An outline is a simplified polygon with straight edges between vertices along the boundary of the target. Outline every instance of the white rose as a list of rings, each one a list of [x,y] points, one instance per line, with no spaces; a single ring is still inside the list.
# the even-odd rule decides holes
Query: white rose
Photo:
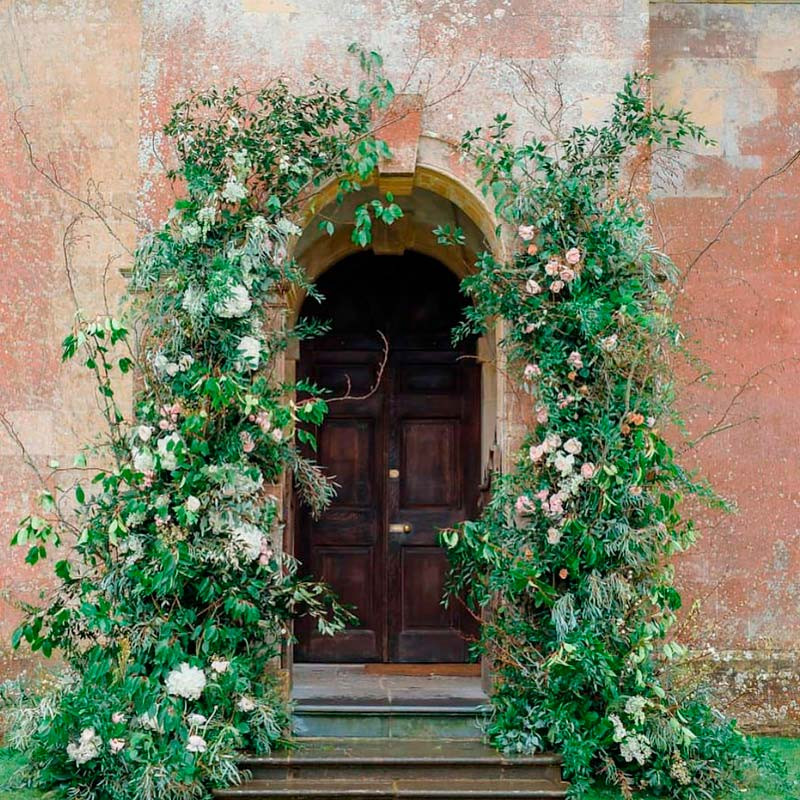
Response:
[[[237,704],[237,708],[244,713],[248,713],[252,711],[256,708],[256,704],[251,698],[246,696],[242,696]]]
[[[146,449],[137,449],[133,451],[133,467],[137,472],[148,473],[154,470],[155,463],[152,453]]]
[[[198,700],[206,685],[206,677],[204,671],[185,662],[168,674],[166,681],[166,687],[168,694],[182,697],[189,700]]]
[[[213,660],[211,663],[211,667],[212,671],[218,674],[223,674],[229,670],[230,662],[226,660]]]
[[[231,288],[229,293],[225,300],[222,300],[215,303],[213,309],[215,315],[222,318],[239,318],[248,313],[252,306],[252,301],[245,287],[237,284]]]
[[[178,368],[181,372],[185,372],[190,369],[194,362],[194,358],[189,354],[182,354],[178,360]]]
[[[141,425],[136,429],[136,433],[139,439],[143,442],[147,442],[151,437],[154,430],[153,427],[146,425]]]
[[[254,370],[258,368],[260,361],[261,342],[256,338],[252,336],[243,336],[237,346],[237,350],[242,360],[249,368]]]
[[[100,753],[103,744],[102,739],[98,736],[93,728],[88,728],[83,730],[78,741],[69,743],[66,748],[69,758],[75,761],[76,765],[81,765],[97,757]]]
[[[271,436],[275,442],[280,443],[283,438],[283,434],[282,429],[276,428],[271,431]]]
[[[207,744],[203,737],[196,735],[190,735],[187,742],[186,749],[188,752],[197,753],[204,753],[207,749]]]
[[[566,455],[558,453],[555,458],[553,463],[556,469],[564,476],[568,475],[572,472],[574,465],[574,456],[570,454]]]
[[[192,713],[187,716],[187,721],[190,727],[198,727],[206,724],[207,720],[205,716],[196,713]]]
[[[564,450],[568,453],[576,455],[580,453],[582,449],[582,444],[578,439],[573,437],[567,440],[564,444]]]
[[[186,506],[187,510],[191,513],[196,513],[200,509],[201,505],[201,501],[197,497],[192,495],[187,498],[186,502]]]
[[[234,529],[232,537],[234,543],[243,553],[249,560],[254,560],[260,557],[262,547],[263,535],[261,531],[257,526],[247,523],[242,523]]]
[[[235,176],[231,175],[227,180],[221,195],[224,200],[231,203],[235,203],[247,197],[247,189]]]
[[[157,446],[161,468],[170,471],[174,470],[177,466],[177,461],[176,448],[181,439],[177,433],[173,433],[168,436],[158,439]]]

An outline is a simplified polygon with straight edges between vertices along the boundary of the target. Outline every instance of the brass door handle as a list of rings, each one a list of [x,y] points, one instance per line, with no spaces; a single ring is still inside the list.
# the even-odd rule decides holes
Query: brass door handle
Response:
[[[407,523],[393,523],[389,525],[389,533],[410,533],[412,530],[412,526]]]

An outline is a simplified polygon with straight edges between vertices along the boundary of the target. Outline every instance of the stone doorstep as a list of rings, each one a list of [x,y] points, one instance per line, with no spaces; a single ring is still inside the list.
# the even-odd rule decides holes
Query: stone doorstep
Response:
[[[478,740],[398,739],[390,742],[385,739],[300,739],[298,748],[265,757],[245,757],[240,762],[241,767],[252,775],[252,779],[238,786],[214,792],[219,800],[242,798],[297,800],[312,798],[319,800],[335,800],[349,798],[454,800],[515,798],[565,798],[568,785],[561,780],[561,757],[551,754],[514,757],[503,756]]]
[[[476,739],[479,734],[478,720],[481,714],[481,707],[473,704],[417,705],[382,704],[378,705],[358,705],[334,703],[322,703],[318,704],[302,703],[295,706],[294,729],[303,738],[397,738],[434,739],[438,737],[450,739]]]
[[[497,752],[477,740],[434,740],[396,739],[388,746],[386,740],[363,739],[341,740],[310,739],[298,741],[299,748],[270,756],[243,758],[239,765],[251,774],[254,780],[281,778],[285,780],[342,778],[344,769],[349,779],[361,779],[381,776],[399,780],[420,779],[481,779],[506,780],[535,777],[561,783],[561,757],[555,754],[509,757]]]
[[[384,780],[359,783],[351,780],[301,781],[254,781],[214,793],[219,800],[234,800],[238,798],[301,800],[312,798],[319,800],[346,800],[350,798],[367,798],[371,800],[402,800],[406,798],[420,800],[499,800],[503,798],[519,798],[523,800],[566,798],[566,787],[560,788],[545,780],[515,780],[511,781],[481,780],[461,780],[452,778],[446,781],[420,780]]]

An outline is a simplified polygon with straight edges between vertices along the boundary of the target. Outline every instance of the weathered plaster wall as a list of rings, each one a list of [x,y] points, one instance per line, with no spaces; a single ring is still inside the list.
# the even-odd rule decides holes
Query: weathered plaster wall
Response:
[[[66,292],[60,240],[66,225],[81,212],[74,262],[79,303],[89,312],[102,308],[101,278],[107,255],[123,252],[88,212],[49,186],[26,161],[23,143],[10,115],[18,107],[42,163],[52,154],[64,184],[80,194],[92,177],[119,209],[112,219],[128,247],[135,241],[135,228],[125,211],[152,225],[163,216],[172,195],[162,176],[162,160],[171,158],[159,132],[172,103],[192,89],[236,82],[253,88],[280,74],[301,84],[314,72],[337,84],[357,81],[356,63],[345,51],[352,40],[383,53],[397,91],[426,95],[421,124],[436,167],[458,173],[462,169],[447,147],[466,129],[508,109],[524,128],[533,125],[518,65],[528,68],[546,91],[555,73],[563,86],[569,121],[601,118],[624,73],[651,61],[658,74],[655,99],[689,105],[721,143],[715,149],[690,159],[685,169],[656,174],[655,212],[667,248],[684,265],[718,229],[742,192],[779,165],[798,144],[797,95],[800,6],[788,4],[647,3],[641,0],[143,0],[0,0],[0,61],[2,65],[0,239],[0,405],[38,460],[68,457],[98,419],[90,389],[76,370],[59,364],[59,343],[71,320],[73,303]],[[708,531],[698,551],[679,562],[680,582],[703,603],[696,639],[733,652],[731,664],[782,660],[797,642],[798,491],[796,413],[798,242],[795,232],[800,202],[796,172],[767,182],[717,244],[690,272],[681,306],[688,326],[716,377],[713,386],[694,387],[683,396],[691,428],[698,436],[722,415],[730,399],[744,386],[725,422],[758,415],[761,423],[739,426],[705,440],[691,456],[742,508],[738,517],[701,519]],[[6,542],[16,519],[29,510],[35,490],[12,443],[0,431],[0,542]],[[31,597],[44,579],[1,545],[0,587],[16,597]],[[15,616],[8,603],[0,608],[0,641],[7,641]],[[770,686],[772,709],[780,708],[788,678]],[[122,293],[121,282],[112,268],[111,302]],[[794,674],[785,660],[769,674]]]
[[[108,201],[123,210],[134,211],[138,181],[137,157],[139,120],[140,19],[136,0],[114,0],[110,3],[76,0],[69,2],[0,2],[0,185],[0,412],[13,424],[38,466],[46,468],[52,458],[71,465],[77,441],[88,441],[99,421],[94,391],[79,368],[60,364],[60,344],[73,322],[74,302],[67,289],[62,243],[67,226],[80,216],[72,228],[74,285],[78,304],[90,315],[103,309],[102,278],[108,257],[125,253],[84,206],[70,200],[37,174],[27,158],[25,144],[11,116],[16,110],[41,166],[58,177],[70,191],[86,196],[88,179],[93,179]],[[10,632],[17,616],[8,599],[35,599],[49,570],[25,566],[22,552],[9,550],[8,543],[16,521],[32,511],[40,486],[4,431],[0,436],[0,672],[6,672]],[[110,221],[129,248],[135,241],[134,225],[121,212],[111,212]],[[124,285],[116,269],[111,267],[108,289],[112,304],[121,295]]]
[[[684,392],[683,403],[693,438],[715,426],[735,425],[703,440],[689,457],[739,509],[737,515],[699,515],[703,537],[697,549],[680,560],[677,575],[688,596],[700,602],[699,612],[686,624],[686,637],[720,650],[712,667],[734,710],[750,724],[773,729],[785,723],[800,731],[800,677],[796,653],[800,639],[800,447],[798,393],[800,386],[800,164],[769,180],[747,201],[715,245],[690,269],[679,306],[697,353],[714,374],[706,384],[695,384]],[[746,192],[780,168],[800,146],[800,4],[657,3],[651,6],[651,50],[656,102],[687,105],[719,144],[689,159],[683,169],[657,172],[654,191],[657,231],[680,266],[691,265],[706,243],[714,239]]]

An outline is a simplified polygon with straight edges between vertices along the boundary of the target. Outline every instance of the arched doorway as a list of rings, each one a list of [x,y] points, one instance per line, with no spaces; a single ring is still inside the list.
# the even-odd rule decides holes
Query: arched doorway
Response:
[[[480,428],[481,370],[475,358],[475,341],[452,345],[451,332],[461,318],[464,302],[457,277],[438,261],[410,250],[401,256],[379,256],[369,252],[348,257],[328,270],[317,282],[325,302],[306,299],[300,316],[330,321],[330,332],[302,344],[297,374],[332,391],[331,412],[318,433],[318,459],[339,483],[338,495],[320,521],[301,511],[296,515],[295,550],[304,570],[329,582],[343,602],[354,607],[361,624],[331,638],[319,635],[310,625],[298,624],[295,661],[429,663],[466,661],[476,624],[459,604],[441,605],[448,558],[437,544],[437,530],[476,515],[480,480]],[[388,357],[379,332],[387,337]]]

